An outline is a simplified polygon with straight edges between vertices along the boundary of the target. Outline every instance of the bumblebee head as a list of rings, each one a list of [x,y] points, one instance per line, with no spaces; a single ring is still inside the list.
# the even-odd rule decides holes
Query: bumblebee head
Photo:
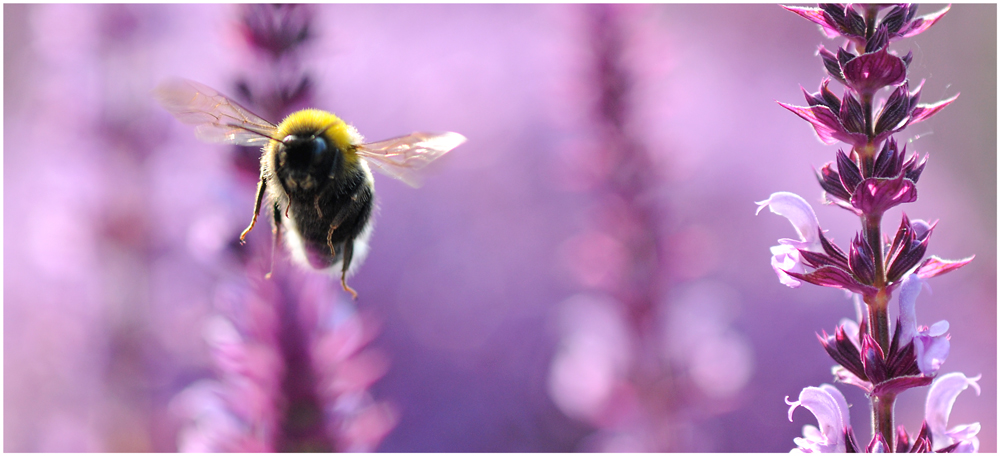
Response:
[[[350,166],[357,166],[358,159],[355,150],[361,139],[354,129],[332,114],[317,110],[303,110],[289,115],[278,127],[277,136],[283,138],[280,142],[273,144],[277,176],[288,191],[295,193],[316,191],[326,179],[338,179]]]
[[[337,164],[338,156],[342,155],[335,147],[331,147],[327,138],[321,135],[311,134],[291,134],[283,138],[277,149],[279,167],[310,174],[329,174]]]

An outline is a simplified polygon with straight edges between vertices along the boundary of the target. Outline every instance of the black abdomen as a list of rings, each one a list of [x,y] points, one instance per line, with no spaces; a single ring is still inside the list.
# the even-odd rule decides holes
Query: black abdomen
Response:
[[[343,179],[328,178],[312,191],[296,191],[285,185],[289,200],[289,209],[287,215],[292,218],[303,241],[309,263],[315,269],[325,269],[341,261],[345,242],[351,241],[360,235],[370,221],[373,205],[373,196],[372,187],[367,181],[367,174],[360,167],[356,172],[350,173]]]

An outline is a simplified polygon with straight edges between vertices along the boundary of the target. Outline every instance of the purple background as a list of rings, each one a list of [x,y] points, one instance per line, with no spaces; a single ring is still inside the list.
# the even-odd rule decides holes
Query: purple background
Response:
[[[550,396],[550,370],[563,336],[560,303],[585,290],[566,255],[566,243],[600,219],[587,176],[602,169],[584,158],[597,143],[588,7],[576,5],[339,5],[317,7],[315,40],[300,61],[317,83],[319,107],[338,113],[372,141],[418,130],[459,131],[470,141],[433,165],[421,190],[376,175],[380,210],[369,258],[351,283],[383,325],[374,345],[388,353],[392,367],[371,393],[400,407],[401,420],[379,449],[387,451],[570,451],[587,448],[598,424],[568,417]],[[226,273],[213,258],[246,226],[256,184],[236,175],[226,147],[204,144],[154,103],[149,93],[160,80],[183,76],[230,93],[236,75],[263,73],[236,35],[237,5],[4,5],[4,448],[9,451],[173,451],[179,423],[167,408],[175,393],[211,372],[201,333],[215,284]],[[774,102],[803,103],[799,86],[814,92],[824,74],[815,47],[837,47],[811,24],[773,5],[648,5],[616,7],[625,38],[623,63],[631,75],[631,129],[664,177],[654,193],[663,209],[660,237],[668,253],[663,309],[697,301],[695,290],[722,290],[727,297],[716,309],[750,371],[745,381],[711,398],[694,397],[669,420],[679,438],[669,449],[701,451],[787,451],[812,417],[801,410],[790,424],[784,397],[829,380],[831,363],[813,335],[854,314],[839,290],[780,286],[769,265],[768,247],[793,233],[785,220],[769,214],[753,215],[754,203],[781,189],[820,200],[812,169],[832,159],[837,147],[821,145],[808,125]],[[971,266],[932,281],[916,305],[920,324],[948,319],[953,350],[942,371],[981,375],[982,395],[966,392],[956,402],[950,424],[981,422],[981,452],[996,452],[996,193],[996,5],[958,5],[927,33],[892,45],[896,52],[914,51],[910,80],[927,79],[921,101],[930,103],[961,92],[960,99],[931,120],[906,129],[898,139],[917,138],[908,147],[932,156],[919,184],[920,200],[903,208],[911,218],[940,219],[928,252],[948,259],[977,254]],[[857,229],[857,219],[839,208],[816,206],[821,223],[842,247]],[[915,433],[922,418],[924,389],[903,393],[897,404],[897,422]],[[867,401],[858,390],[843,386],[860,440],[868,439]],[[887,214],[883,231],[896,229],[900,208]]]

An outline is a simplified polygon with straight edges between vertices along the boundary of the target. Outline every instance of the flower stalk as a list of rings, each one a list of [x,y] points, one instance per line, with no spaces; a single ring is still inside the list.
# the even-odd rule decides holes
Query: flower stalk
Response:
[[[831,337],[824,331],[819,341],[838,365],[832,370],[838,381],[863,388],[872,403],[872,441],[861,449],[846,419],[839,427],[824,426],[823,431],[804,430],[805,438],[795,440],[801,451],[959,451],[979,448],[974,432],[946,434],[939,406],[949,411],[958,393],[976,381],[961,374],[947,374],[948,381],[939,384],[936,375],[950,348],[945,320],[928,327],[916,326],[914,302],[924,280],[968,264],[973,258],[950,261],[932,257],[922,260],[936,222],[912,221],[903,214],[901,225],[891,240],[882,234],[881,223],[887,209],[917,200],[916,184],[927,160],[914,153],[906,158],[905,146],[900,150],[893,136],[910,124],[925,120],[955,100],[957,96],[932,104],[918,104],[920,87],[911,92],[906,75],[913,53],[900,57],[888,49],[891,41],[921,33],[943,17],[948,9],[916,18],[916,5],[850,5],[822,4],[815,7],[784,7],[821,26],[828,36],[846,38],[846,43],[834,53],[821,46],[818,52],[830,77],[821,82],[819,93],[805,93],[807,107],[778,103],[812,124],[820,140],[827,144],[843,142],[850,146],[848,154],[838,150],[835,161],[825,164],[817,174],[826,202],[844,208],[859,217],[861,228],[846,253],[826,238],[810,205],[797,195],[780,192],[757,204],[789,219],[799,234],[799,239],[782,239],[772,250],[772,264],[781,282],[793,288],[804,282],[848,290],[868,307],[860,322],[844,322]],[[931,384],[924,427],[912,438],[894,424],[894,404],[900,391]],[[813,411],[820,423],[848,415],[841,405],[836,411],[829,403],[843,404],[843,397],[830,385],[802,391],[797,402],[787,402],[794,408],[800,404]],[[900,314],[893,326],[888,304],[898,289]],[[832,79],[844,85],[843,96],[837,97],[828,87]],[[890,91],[875,110],[881,89]],[[961,429],[978,429],[978,423]]]

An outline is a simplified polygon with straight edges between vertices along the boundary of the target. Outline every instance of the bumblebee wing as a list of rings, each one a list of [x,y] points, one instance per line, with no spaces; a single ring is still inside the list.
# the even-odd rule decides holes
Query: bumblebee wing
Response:
[[[207,86],[190,80],[174,79],[159,85],[154,92],[154,96],[162,106],[183,123],[195,126],[196,136],[203,141],[251,146],[259,146],[274,138],[277,126],[251,112],[237,103]]]
[[[420,182],[419,170],[428,164],[466,141],[463,135],[451,132],[443,133],[434,133],[418,132],[405,136],[361,145],[357,146],[357,153],[383,173],[400,180],[413,187],[420,187]]]

